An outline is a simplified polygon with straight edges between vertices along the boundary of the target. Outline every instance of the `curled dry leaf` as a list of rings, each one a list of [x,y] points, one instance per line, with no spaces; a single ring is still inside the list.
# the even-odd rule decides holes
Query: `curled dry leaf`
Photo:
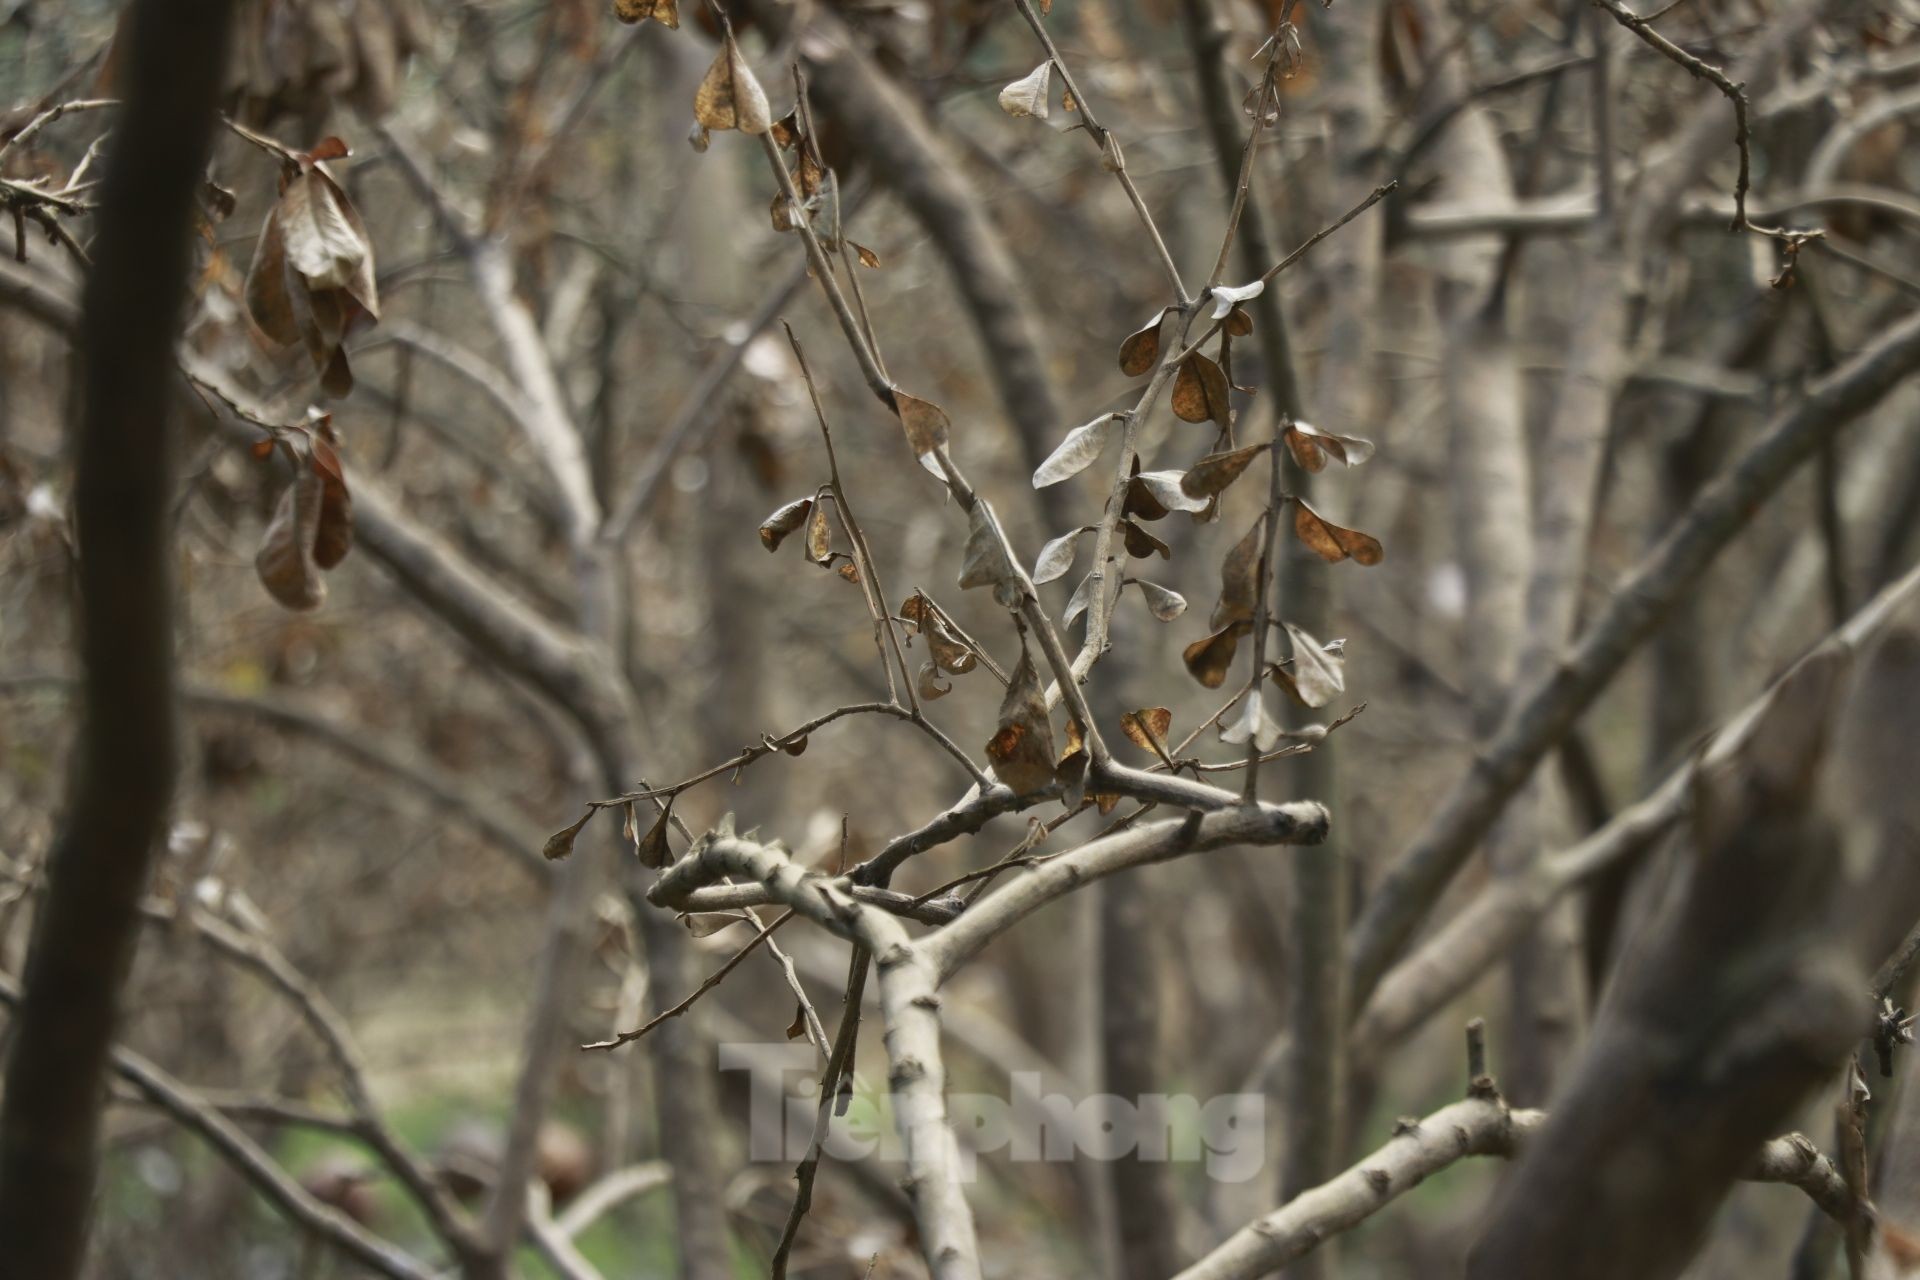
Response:
[[[855,253],[857,258],[862,265],[870,269],[878,269],[882,266],[882,262],[878,254],[871,249],[849,239],[846,243]]]
[[[1125,415],[1116,412],[1103,415],[1070,431],[1058,446],[1033,474],[1033,487],[1039,489],[1061,482],[1083,471],[1099,457],[1116,430],[1125,421]]]
[[[1149,558],[1157,552],[1163,559],[1170,559],[1170,547],[1130,520],[1123,520],[1120,525],[1125,547],[1130,556],[1140,559]]]
[[[1134,583],[1139,587],[1151,614],[1160,622],[1171,622],[1180,616],[1188,606],[1185,598],[1175,591],[1147,580],[1133,579]]]
[[[1299,540],[1328,562],[1336,562],[1349,558],[1364,566],[1379,564],[1385,555],[1380,542],[1364,532],[1345,528],[1328,521],[1296,498],[1295,531]]]
[[[916,685],[919,696],[926,701],[937,700],[953,690],[951,683],[942,684],[939,679],[939,671],[933,662],[922,663],[917,675]]]
[[[910,446],[917,457],[923,457],[948,443],[950,431],[950,420],[946,412],[937,405],[894,388],[892,393],[896,412],[901,422]]]
[[[901,605],[901,616],[907,619],[927,642],[933,660],[939,669],[956,675],[969,673],[977,664],[977,655],[953,634],[942,619],[938,611],[924,595],[917,593]]]
[[[1181,481],[1181,489],[1192,498],[1210,498],[1224,491],[1242,474],[1258,455],[1270,447],[1265,445],[1252,445],[1233,450],[1206,455],[1186,472]]]
[[[1244,537],[1232,547],[1223,559],[1221,572],[1222,590],[1211,618],[1211,625],[1217,629],[1234,622],[1244,622],[1252,619],[1258,598],[1259,578],[1259,563],[1263,552],[1262,535],[1267,517],[1264,512]]]
[[[1344,660],[1338,645],[1324,647],[1308,633],[1291,623],[1285,623],[1285,630],[1290,640],[1292,655],[1291,668],[1275,667],[1274,678],[1304,706],[1311,709],[1325,707],[1337,693],[1345,691]]]
[[[806,540],[806,555],[811,562],[823,566],[830,564],[832,559],[831,540],[831,527],[824,502],[818,502],[814,506],[808,525]]]
[[[776,551],[779,545],[792,533],[806,523],[813,507],[813,499],[809,497],[795,500],[785,504],[772,513],[759,527],[760,540],[769,552]]]
[[[315,609],[325,601],[326,587],[313,553],[320,528],[325,486],[319,471],[310,466],[298,466],[292,484],[283,492],[255,558],[256,573],[269,595],[280,605],[299,612]]]
[[[1047,118],[1049,109],[1051,62],[1041,64],[1026,76],[1004,87],[998,97],[999,104],[1006,113],[1017,118],[1024,117]]]
[[[985,749],[997,777],[1017,794],[1025,795],[1045,788],[1054,781],[1056,759],[1043,687],[1023,639],[1022,655],[1012,674],[1000,708],[999,727]]]
[[[1295,422],[1286,427],[1285,438],[1289,449],[1298,465],[1308,472],[1317,473],[1324,469],[1329,455],[1349,467],[1361,465],[1373,455],[1375,445],[1367,439],[1325,432],[1305,422]]]
[[[1220,365],[1205,355],[1195,352],[1182,362],[1176,375],[1171,396],[1171,404],[1177,416],[1185,421],[1193,423],[1212,421],[1224,428],[1231,425],[1228,378]]]
[[[634,842],[636,855],[641,864],[651,869],[661,869],[673,861],[668,839],[671,809],[671,801],[664,805],[644,836]]]
[[[1061,785],[1061,799],[1069,813],[1078,810],[1085,801],[1087,776],[1090,768],[1090,756],[1083,750],[1066,755],[1056,767],[1056,777]]]
[[[1128,712],[1121,717],[1120,726],[1124,735],[1137,746],[1157,756],[1164,751],[1172,723],[1171,709],[1163,707],[1151,707]]]
[[[1251,741],[1261,753],[1272,750],[1285,735],[1284,727],[1269,714],[1259,690],[1256,686],[1248,695],[1233,720],[1220,726],[1219,737],[1222,742],[1232,745],[1244,745]]]
[[[352,376],[341,344],[350,331],[378,318],[379,308],[372,244],[358,213],[344,191],[318,165],[308,161],[289,179],[263,225],[245,283],[248,312],[263,335],[280,346],[299,344],[305,348],[327,394],[338,397],[352,391]]]
[[[636,24],[651,19],[670,29],[679,29],[679,18],[677,0],[614,0],[614,14],[619,21],[628,24]]]
[[[1192,676],[1205,688],[1219,688],[1223,683],[1236,655],[1239,640],[1253,630],[1250,622],[1234,621],[1210,635],[1187,646],[1183,651],[1183,661]]]
[[[1238,286],[1217,285],[1210,291],[1214,305],[1211,318],[1215,320],[1224,319],[1240,304],[1260,296],[1266,288],[1264,280],[1257,279],[1247,284]]]
[[[1077,552],[1077,543],[1080,536],[1090,531],[1093,526],[1084,526],[1049,541],[1039,553],[1032,579],[1037,586],[1062,578],[1070,568]]]
[[[969,534],[964,551],[963,565],[958,582],[963,589],[990,585],[995,599],[1005,608],[1017,609],[1025,597],[1027,588],[1024,574],[1009,553],[1006,539],[990,506],[984,499],[977,499],[969,516]]]
[[[1254,331],[1254,323],[1251,314],[1241,307],[1236,306],[1227,315],[1223,324],[1223,330],[1230,338],[1243,338],[1248,336]]]
[[[837,574],[850,584],[858,585],[860,581],[859,569],[851,558],[841,561],[835,570]]]
[[[1153,369],[1159,361],[1161,346],[1161,329],[1171,308],[1165,308],[1155,315],[1147,324],[1124,339],[1119,350],[1119,367],[1124,374],[1130,377],[1141,376]]]
[[[590,809],[574,823],[551,835],[544,844],[542,851],[544,858],[550,861],[562,860],[572,854],[575,838],[594,815],[595,810]]]
[[[311,468],[320,476],[322,491],[319,517],[313,544],[313,559],[318,568],[327,571],[337,566],[351,550],[353,537],[351,499],[340,460],[331,445],[318,433],[311,436]]]
[[[740,51],[732,33],[724,33],[721,50],[696,91],[694,113],[697,124],[708,131],[738,130],[749,135],[769,132],[773,124],[766,94]]]
[[[1160,519],[1172,510],[1203,514],[1209,506],[1208,498],[1191,496],[1183,487],[1183,474],[1175,471],[1138,472],[1130,478],[1127,496],[1123,505],[1123,513],[1151,521]]]

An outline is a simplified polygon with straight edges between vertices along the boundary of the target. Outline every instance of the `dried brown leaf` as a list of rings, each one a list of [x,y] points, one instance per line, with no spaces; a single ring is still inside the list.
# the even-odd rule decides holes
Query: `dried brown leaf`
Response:
[[[545,843],[542,851],[544,858],[550,861],[562,860],[572,853],[574,842],[578,834],[594,815],[596,810],[590,809],[574,823],[550,836]]]
[[[831,563],[831,526],[824,501],[815,504],[809,521],[806,539],[806,555],[811,562],[823,566]]]
[[[1163,707],[1151,707],[1128,712],[1121,717],[1120,726],[1124,735],[1142,749],[1157,755],[1165,748],[1172,721],[1171,709]]]
[[[1157,553],[1164,559],[1170,559],[1170,547],[1130,520],[1122,520],[1121,527],[1124,545],[1129,555],[1135,558],[1148,558]]]
[[[926,455],[948,443],[951,421],[945,411],[935,404],[911,395],[896,388],[893,392],[894,406],[911,448],[917,457]]]
[[[614,12],[617,19],[625,24],[635,24],[651,19],[670,29],[679,29],[679,18],[677,0],[614,0]]]
[[[813,499],[809,497],[790,501],[774,511],[759,527],[760,540],[769,552],[776,551],[779,545],[791,534],[807,522],[813,506]]]
[[[1157,313],[1150,322],[1124,339],[1119,350],[1119,367],[1126,376],[1135,377],[1145,374],[1156,366],[1160,358],[1161,342],[1161,330],[1170,308]]]
[[[1171,405],[1176,415],[1184,421],[1196,423],[1214,421],[1224,428],[1231,425],[1230,392],[1228,380],[1220,365],[1205,355],[1195,352],[1182,362],[1176,375],[1171,396]]]
[[[659,869],[666,866],[673,860],[668,838],[670,824],[671,802],[662,807],[657,817],[644,836],[635,842],[636,856],[642,865],[651,869]]]
[[[1234,621],[1210,635],[1187,646],[1183,651],[1183,661],[1192,676],[1206,688],[1219,688],[1223,683],[1236,655],[1239,640],[1253,630],[1250,622]]]
[[[282,606],[299,612],[318,608],[326,597],[326,585],[313,555],[324,499],[324,485],[320,473],[310,466],[298,468],[292,484],[283,492],[255,558],[256,573],[269,595]]]
[[[351,549],[353,538],[351,498],[339,458],[329,443],[317,434],[311,437],[311,467],[321,477],[322,493],[312,552],[315,564],[322,571],[338,566]]]
[[[1025,795],[1045,788],[1054,781],[1056,759],[1043,687],[1023,639],[1022,655],[1014,670],[1000,708],[999,726],[985,751],[997,777],[1017,794]]]
[[[1371,566],[1380,563],[1384,556],[1384,549],[1378,540],[1363,532],[1342,527],[1328,521],[1296,498],[1295,532],[1299,540],[1328,562],[1337,562],[1351,557],[1358,565]]]
[[[1222,590],[1211,618],[1211,625],[1219,629],[1233,622],[1252,620],[1258,597],[1260,560],[1264,549],[1262,538],[1267,517],[1264,513],[1243,538],[1232,547],[1223,559],[1221,573]]]
[[[312,291],[340,290],[376,318],[379,312],[372,243],[360,216],[345,192],[320,168],[309,168],[287,183],[274,210],[280,224],[286,265]]]
[[[1323,469],[1329,455],[1349,467],[1360,465],[1372,456],[1375,447],[1371,441],[1362,438],[1325,432],[1307,423],[1290,423],[1285,433],[1286,442],[1297,464],[1308,472],[1317,473]]]
[[[927,642],[934,661],[939,668],[952,674],[966,674],[977,665],[977,655],[951,632],[932,603],[923,595],[917,593],[901,605],[901,616],[907,619]]]
[[[737,129],[748,134],[766,133],[772,128],[772,118],[766,96],[729,30],[724,34],[721,49],[696,91],[694,114],[698,126],[711,131]]]
[[[288,292],[287,268],[280,208],[277,203],[269,212],[256,243],[254,256],[246,278],[245,291],[248,314],[266,337],[283,347],[301,341],[301,335]]]
[[[1202,458],[1182,477],[1181,488],[1187,495],[1198,498],[1210,498],[1222,492],[1234,482],[1260,454],[1267,450],[1268,445],[1251,445],[1234,450],[1211,454]]]

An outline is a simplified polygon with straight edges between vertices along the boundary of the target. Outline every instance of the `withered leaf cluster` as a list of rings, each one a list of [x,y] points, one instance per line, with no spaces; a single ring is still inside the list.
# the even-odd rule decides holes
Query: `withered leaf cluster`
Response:
[[[912,633],[927,642],[930,659],[919,668],[916,685],[921,696],[931,701],[951,691],[951,683],[941,684],[939,674],[964,675],[978,666],[978,655],[951,629],[939,607],[922,593],[917,592],[901,605],[900,614],[910,625]]]
[[[805,528],[804,549],[808,561],[825,568],[833,568],[846,581],[857,584],[861,579],[853,554],[833,549],[832,523],[827,512],[827,504],[833,497],[832,490],[823,490],[820,494],[788,502],[769,515],[758,528],[759,539],[769,552],[777,551],[790,535]]]
[[[379,318],[373,249],[367,231],[350,199],[321,166],[323,161],[348,154],[338,138],[327,138],[311,152],[301,155],[295,168],[283,175],[281,195],[267,215],[246,280],[247,310],[262,334],[279,346],[303,345],[327,395],[341,398],[350,392],[354,381],[341,343],[350,332]]]
[[[318,608],[327,597],[323,573],[339,565],[352,547],[351,498],[339,458],[322,434],[328,421],[322,416],[309,434],[304,454],[290,442],[285,446],[296,462],[294,478],[281,495],[255,557],[256,574],[273,600],[290,610],[306,611]],[[273,442],[267,441],[269,457]]]

